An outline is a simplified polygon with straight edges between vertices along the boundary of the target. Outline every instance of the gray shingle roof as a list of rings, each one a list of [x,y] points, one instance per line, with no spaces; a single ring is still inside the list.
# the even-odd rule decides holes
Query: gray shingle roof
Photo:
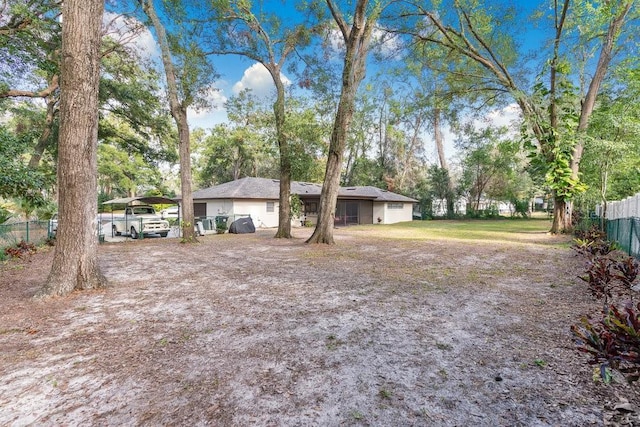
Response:
[[[279,180],[263,178],[247,177],[238,180],[225,183],[193,192],[193,200],[212,199],[258,199],[277,200],[279,196]],[[360,187],[340,187],[338,198],[342,199],[365,199],[383,202],[398,202],[415,203],[417,200],[385,190],[370,186]],[[291,193],[302,196],[321,196],[322,184],[291,181]]]

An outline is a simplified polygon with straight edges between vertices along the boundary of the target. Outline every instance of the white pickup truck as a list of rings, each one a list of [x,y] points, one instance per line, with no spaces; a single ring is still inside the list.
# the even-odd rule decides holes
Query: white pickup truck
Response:
[[[131,238],[136,239],[141,235],[146,236],[152,234],[158,234],[163,237],[167,236],[170,230],[170,226],[168,221],[164,220],[156,212],[152,206],[143,205],[127,206],[124,216],[113,220],[112,224],[113,234],[118,235],[129,234]]]

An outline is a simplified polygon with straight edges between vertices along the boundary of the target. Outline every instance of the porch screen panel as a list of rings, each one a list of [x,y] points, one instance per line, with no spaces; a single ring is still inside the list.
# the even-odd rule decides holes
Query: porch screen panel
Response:
[[[359,224],[373,224],[373,201],[360,201],[359,220]]]

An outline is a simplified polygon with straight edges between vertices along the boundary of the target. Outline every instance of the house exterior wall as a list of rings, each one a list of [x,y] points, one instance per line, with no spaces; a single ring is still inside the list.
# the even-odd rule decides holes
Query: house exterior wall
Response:
[[[275,200],[234,200],[234,208],[232,213],[235,215],[250,215],[256,227],[278,227],[278,216],[279,202]],[[273,212],[267,212],[267,203],[273,204]]]
[[[278,214],[279,204],[277,200],[243,200],[217,199],[215,200],[206,200],[206,216],[212,219],[219,215],[229,215],[232,222],[234,214],[236,216],[243,215],[250,215],[256,227],[278,227]],[[267,202],[273,203],[273,212],[267,212]]]
[[[199,200],[198,203],[206,203],[206,216],[212,219],[219,215],[250,215],[256,227],[278,227],[278,215],[279,203],[277,200],[257,199],[245,200],[217,199],[215,200]],[[359,200],[358,224],[377,224],[380,217],[380,223],[389,224],[412,220],[413,203],[403,203],[402,209],[388,209],[388,202],[374,202],[367,200]],[[301,222],[305,219],[312,224],[316,224],[318,215],[309,213],[302,218],[294,218],[291,225],[297,227],[302,226]],[[267,212],[267,203],[273,204],[273,212]]]
[[[391,224],[408,221],[412,221],[413,207],[413,203],[402,203],[402,208],[389,208],[389,202],[379,203],[374,203],[374,216],[376,224],[377,222],[377,218],[381,218],[383,224]],[[398,205],[397,203],[393,203],[394,205]]]
[[[210,200],[205,203],[207,204],[206,215],[209,217],[214,217],[221,214],[228,214],[233,213],[234,209],[234,201],[229,199],[221,199],[219,200]]]
[[[375,224],[382,223],[386,223],[385,220],[385,207],[386,203],[377,202],[373,202],[373,223]],[[380,219],[380,221],[377,220]]]

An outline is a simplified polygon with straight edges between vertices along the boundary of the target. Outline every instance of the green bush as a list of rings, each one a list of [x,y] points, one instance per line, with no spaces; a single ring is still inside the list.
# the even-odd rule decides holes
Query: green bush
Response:
[[[600,233],[592,232],[585,235],[586,239],[577,239],[577,244],[573,247],[588,258],[586,274],[579,278],[587,283],[592,296],[596,299],[604,301],[602,311],[596,316],[583,316],[580,322],[571,326],[571,330],[577,342],[577,349],[590,355],[589,364],[600,364],[600,374],[605,382],[610,381],[609,369],[615,369],[625,374],[630,381],[636,381],[640,376],[640,305],[633,302],[637,292],[634,288],[640,278],[640,263],[636,259],[615,251],[615,245],[603,239]]]

